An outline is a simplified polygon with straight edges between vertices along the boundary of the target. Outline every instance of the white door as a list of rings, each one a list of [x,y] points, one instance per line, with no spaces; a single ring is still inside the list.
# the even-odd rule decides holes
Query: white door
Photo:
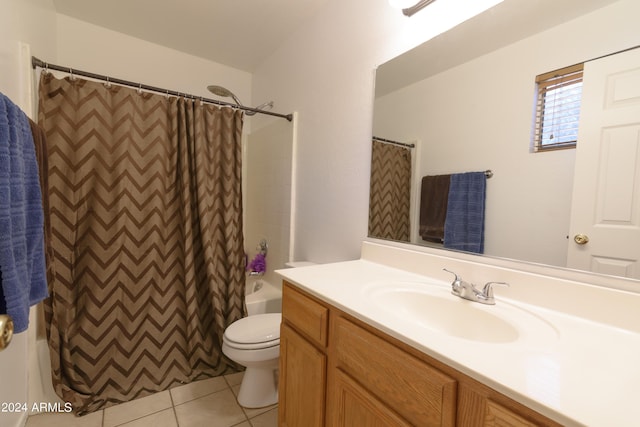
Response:
[[[613,275],[640,279],[640,174],[640,48],[586,63],[584,68],[583,93],[576,158],[568,255],[568,267]]]

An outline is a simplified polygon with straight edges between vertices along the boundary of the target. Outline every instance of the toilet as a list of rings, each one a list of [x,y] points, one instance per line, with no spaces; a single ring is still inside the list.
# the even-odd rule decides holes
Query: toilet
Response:
[[[266,281],[258,280],[247,288],[246,302],[248,317],[237,320],[227,327],[223,335],[222,351],[230,359],[246,368],[237,399],[240,405],[247,408],[258,408],[272,405],[278,402],[278,369],[280,345],[281,304],[282,298],[281,291]]]

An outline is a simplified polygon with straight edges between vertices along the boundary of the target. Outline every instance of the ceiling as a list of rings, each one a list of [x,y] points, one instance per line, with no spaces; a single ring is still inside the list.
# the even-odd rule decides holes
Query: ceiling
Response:
[[[429,41],[378,67],[376,74],[376,97],[382,96],[439,73],[445,70],[570,20],[612,3],[618,0],[546,0],[526,1],[505,1]]]
[[[273,52],[302,25],[313,17],[328,0],[139,0],[53,0],[57,12],[84,21],[157,44],[171,48],[248,72],[253,72],[260,63]]]

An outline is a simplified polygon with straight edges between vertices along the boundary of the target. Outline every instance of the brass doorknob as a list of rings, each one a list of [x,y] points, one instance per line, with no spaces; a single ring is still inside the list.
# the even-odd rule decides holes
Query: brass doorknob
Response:
[[[574,236],[574,240],[577,244],[582,245],[584,245],[588,243],[589,241],[589,239],[587,235],[581,234],[577,234]]]
[[[14,326],[12,318],[8,315],[2,314],[4,315],[0,315],[0,351],[5,349],[10,343],[13,335],[14,330]]]

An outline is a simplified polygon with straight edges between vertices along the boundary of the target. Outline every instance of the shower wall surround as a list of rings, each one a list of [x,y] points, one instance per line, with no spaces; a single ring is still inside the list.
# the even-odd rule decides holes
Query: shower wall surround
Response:
[[[280,119],[267,119],[267,123],[247,136],[244,149],[243,170],[244,175],[243,179],[244,187],[245,246],[250,260],[257,252],[255,245],[264,238],[268,243],[268,253],[266,258],[267,270],[263,279],[280,288],[280,281],[272,271],[284,267],[285,262],[289,261],[291,230],[291,209],[293,154],[295,143],[296,116],[292,122]]]

